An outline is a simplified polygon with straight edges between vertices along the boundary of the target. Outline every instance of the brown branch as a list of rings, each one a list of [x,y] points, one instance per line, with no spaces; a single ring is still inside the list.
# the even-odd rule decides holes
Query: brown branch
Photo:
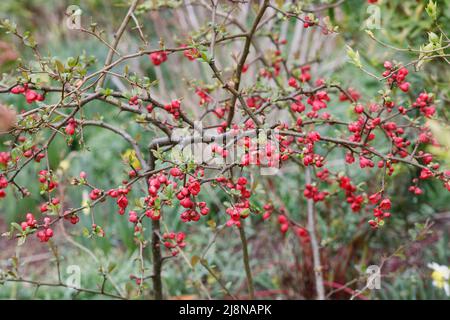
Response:
[[[126,28],[136,8],[139,1],[140,0],[133,0],[133,1],[127,13],[117,31],[114,35],[114,40],[110,50],[109,51],[107,57],[105,61],[104,66],[106,66],[110,64],[113,58],[115,50],[117,47]],[[106,74],[102,74],[100,78],[96,87],[97,90],[103,86],[104,81]]]
[[[241,57],[238,63],[235,73],[233,81],[234,81],[234,91],[229,112],[227,120],[227,127],[229,127],[233,121],[236,101],[240,97],[240,94],[236,95],[237,92],[239,91],[242,73],[242,70],[250,50],[251,42],[257,27],[269,5],[269,0],[265,0],[261,6],[253,23],[251,30],[248,32]],[[245,108],[246,104],[241,102],[241,98],[240,100],[243,108]],[[258,125],[259,121],[252,120]]]
[[[249,294],[249,299],[253,301],[255,297],[254,292],[254,287],[252,273],[251,271],[249,255],[248,250],[248,245],[245,231],[243,223],[239,228],[239,232],[242,245],[243,255],[243,259],[244,267],[246,275]]]
[[[127,300],[127,298],[111,293],[91,289],[83,288],[79,288],[65,284],[61,282],[56,283],[44,282],[35,281],[35,280],[24,279],[18,278],[20,279],[10,279],[6,278],[8,279],[3,279],[3,281],[8,282],[13,282],[26,283],[34,285],[38,287],[44,286],[51,287],[61,287],[69,289],[72,289],[78,292],[82,292],[91,294],[107,296],[116,299],[123,300]]]

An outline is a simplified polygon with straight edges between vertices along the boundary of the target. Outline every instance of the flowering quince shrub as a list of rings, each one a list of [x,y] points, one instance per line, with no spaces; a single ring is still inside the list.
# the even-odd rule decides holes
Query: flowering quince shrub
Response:
[[[305,33],[318,31],[325,40],[339,36],[339,31],[320,10],[266,0],[251,6],[248,21],[237,21],[230,12],[244,8],[240,2],[226,4],[216,1],[204,6],[212,18],[202,29],[160,40],[159,45],[151,45],[145,33],[144,12],[155,9],[148,4],[133,0],[110,44],[94,27],[91,31],[80,27],[72,31],[88,33],[109,51],[98,69],[87,55],[72,57],[64,61],[46,54],[29,33],[7,20],[2,21],[3,30],[19,39],[34,54],[35,62],[20,61],[17,74],[5,75],[1,80],[0,98],[14,96],[25,103],[21,109],[17,105],[1,106],[6,120],[2,125],[2,133],[6,140],[0,153],[0,199],[15,194],[19,201],[30,196],[29,186],[20,184],[17,178],[30,168],[36,168],[28,183],[39,187],[42,203],[28,208],[3,236],[19,240],[19,244],[32,240],[51,244],[58,236],[57,225],[67,223],[75,230],[85,218],[81,212],[91,209],[89,237],[110,237],[103,226],[97,224],[93,208],[114,202],[115,212],[108,212],[132,229],[141,267],[129,276],[138,288],[139,296],[149,292],[156,299],[164,298],[163,269],[171,267],[169,258],[184,259],[192,269],[200,262],[221,285],[222,281],[202,256],[188,257],[192,224],[207,224],[236,230],[242,243],[242,254],[249,299],[255,298],[254,267],[246,233],[246,226],[258,223],[270,225],[273,220],[282,236],[293,233],[312,258],[316,298],[325,298],[324,279],[325,261],[321,260],[320,233],[316,225],[317,214],[340,198],[359,219],[358,227],[382,233],[396,217],[395,196],[389,192],[389,186],[397,171],[408,168],[419,173],[405,186],[414,198],[427,192],[424,181],[436,180],[442,189],[450,191],[450,172],[425,146],[441,147],[428,124],[430,119],[440,119],[438,93],[409,80],[419,65],[429,60],[448,56],[443,36],[430,36],[431,48],[417,50],[418,60],[403,61],[377,58],[377,74],[366,71],[358,51],[348,47],[348,56],[356,75],[368,73],[377,80],[378,94],[373,96],[339,81],[338,73],[332,79],[315,72],[318,60],[299,65],[296,58],[285,55],[282,50],[289,42],[270,26],[286,20],[300,21]],[[71,188],[57,173],[48,156],[56,140],[63,139],[68,149],[83,142],[84,128],[93,126],[109,132],[126,141],[131,151],[123,158],[125,174],[121,184],[102,188],[99,182],[83,171],[70,179]],[[158,83],[131,71],[128,63],[137,61],[159,72],[179,60],[186,68],[202,67],[210,75],[205,79],[189,79],[188,84],[180,80],[175,86],[186,86],[197,105],[192,106],[185,96],[173,97],[155,95]],[[283,179],[285,167],[294,167],[301,182],[302,198],[294,200],[305,204],[305,215],[295,215],[288,211],[283,202],[271,195],[271,188],[265,189],[265,196],[254,190],[264,180]],[[119,111],[114,124],[87,112],[94,101]],[[211,158],[201,160],[173,151],[179,147],[204,144]],[[84,203],[73,206],[64,200],[64,194],[84,191],[89,195]],[[142,43],[138,50],[126,51],[120,44],[124,37],[137,36]],[[227,195],[223,210],[209,202],[208,190]],[[150,139],[148,143],[120,126],[122,121],[128,121]],[[337,170],[329,159],[330,153],[341,151],[340,161],[347,170]],[[353,177],[356,170],[377,181],[375,187]],[[240,48],[233,54],[233,62],[221,61],[221,50],[228,56],[232,46]],[[274,176],[257,175],[254,170],[276,169]],[[182,222],[177,230],[168,230],[166,222],[176,220]],[[348,110],[347,115],[335,115],[336,103]],[[102,291],[93,293],[118,298],[128,298],[119,294]],[[25,279],[10,274],[2,276],[2,280],[20,281]],[[223,285],[223,290],[232,298],[234,289]],[[120,88],[114,85],[114,77],[125,83]],[[36,74],[45,74],[49,80],[43,83]],[[176,208],[178,215],[168,214],[170,208]],[[235,157],[236,145],[244,152]],[[368,35],[381,43],[370,30]],[[261,139],[260,132],[271,133]],[[144,257],[149,247],[150,259]]]

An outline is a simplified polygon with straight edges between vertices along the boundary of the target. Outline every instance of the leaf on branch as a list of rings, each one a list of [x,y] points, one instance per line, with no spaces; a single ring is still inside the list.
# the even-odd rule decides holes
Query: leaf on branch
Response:
[[[33,36],[29,31],[28,31],[24,33],[23,37],[23,41],[24,45],[31,47],[31,48],[35,48],[37,45],[37,44]]]
[[[349,61],[358,67],[358,68],[362,68],[362,64],[360,60],[360,56],[358,51],[354,51],[350,46],[347,46],[347,54],[351,61]]]
[[[60,61],[56,59],[55,62],[56,67],[59,73],[63,73],[65,72],[65,68],[63,63]]]
[[[428,4],[425,9],[427,13],[432,19],[432,20],[436,20],[437,18],[437,3],[431,0],[428,3]]]
[[[195,255],[191,258],[191,263],[194,268],[195,266],[198,262],[199,262],[201,258],[199,256]]]
[[[83,236],[87,238],[90,236],[90,232],[85,226],[82,231]]]
[[[16,33],[17,31],[17,25],[9,20],[10,19],[0,20],[0,28],[2,28],[6,29],[6,32],[9,33]]]
[[[124,162],[129,164],[130,165],[134,168],[138,170],[139,170],[142,168],[139,159],[137,158],[135,150],[131,149],[127,149],[122,155],[123,160]]]
[[[18,223],[14,222],[12,222],[11,225],[11,227],[16,229],[20,232],[22,232],[22,228],[21,227]]]

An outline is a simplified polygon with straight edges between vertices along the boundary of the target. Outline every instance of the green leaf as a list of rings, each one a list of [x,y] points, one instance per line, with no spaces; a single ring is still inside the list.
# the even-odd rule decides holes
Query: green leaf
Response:
[[[32,48],[36,47],[37,45],[37,44],[33,36],[29,31],[28,31],[24,33],[23,37],[23,41],[24,45],[28,46]]]
[[[89,238],[90,234],[89,230],[85,227],[86,228],[83,228],[82,232],[83,236],[87,238],[88,236]]]
[[[354,51],[350,46],[347,46],[347,54],[351,61],[349,61],[358,67],[358,68],[362,68],[362,65],[360,60],[360,56],[358,51]]]
[[[161,201],[159,197],[155,199],[155,201],[154,206],[155,210],[160,210],[161,208]]]
[[[437,3],[431,0],[428,3],[428,4],[425,9],[427,13],[432,19],[432,20],[436,20],[437,18]]]
[[[429,32],[428,35],[429,40],[430,42],[435,44],[439,43],[439,36],[433,32]]]
[[[101,93],[106,97],[110,96],[113,92],[113,90],[109,88],[104,88],[106,89],[101,89]]]
[[[200,55],[203,61],[209,63],[211,61],[211,57],[208,52],[209,51],[200,51]]]
[[[244,218],[248,216],[250,214],[250,210],[247,208],[243,210],[242,210],[240,214],[242,218],[243,216]]]
[[[56,59],[55,62],[56,67],[59,73],[64,73],[65,69],[64,64],[60,61]]]
[[[67,62],[68,66],[72,68],[76,66],[78,63],[79,58],[77,57],[76,59],[72,57],[69,57],[67,60]]]
[[[18,223],[14,222],[13,223],[12,221],[11,226],[21,232],[22,232],[22,228],[21,227]]]

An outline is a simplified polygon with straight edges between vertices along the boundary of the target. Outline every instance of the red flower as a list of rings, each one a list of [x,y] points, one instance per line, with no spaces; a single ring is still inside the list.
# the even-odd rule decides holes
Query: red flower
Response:
[[[391,202],[390,199],[387,198],[383,199],[380,203],[379,208],[383,210],[390,210],[391,206]]]
[[[150,54],[149,57],[154,65],[157,66],[158,66],[167,60],[167,53],[164,51],[158,51],[160,52],[155,52]]]
[[[195,196],[196,195],[200,192],[201,187],[200,183],[196,180],[194,181],[193,181],[188,185],[188,189],[191,194]]]
[[[125,209],[126,208],[128,204],[128,200],[126,196],[125,195],[121,195],[117,200],[118,207],[119,206],[121,209]]]
[[[422,169],[422,170],[420,174],[420,179],[426,179],[430,178],[433,174],[429,169],[426,168]]]

